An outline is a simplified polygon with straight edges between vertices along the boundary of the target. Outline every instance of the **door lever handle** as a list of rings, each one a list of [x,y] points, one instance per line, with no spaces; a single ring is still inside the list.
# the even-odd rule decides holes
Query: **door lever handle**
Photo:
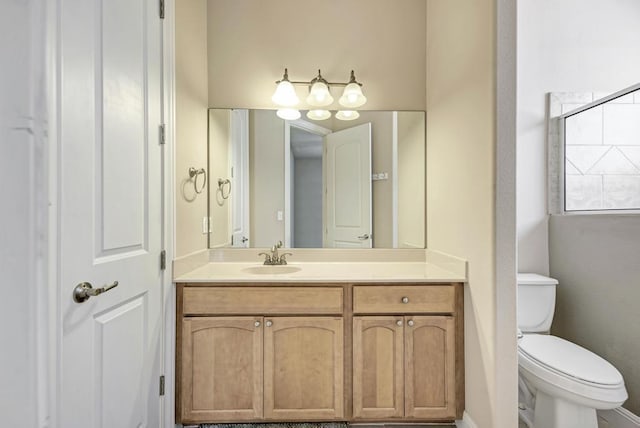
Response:
[[[114,288],[118,286],[118,281],[114,281],[112,284],[106,285],[100,288],[93,288],[91,283],[85,282],[80,283],[74,288],[73,293],[73,298],[76,303],[83,303],[91,297],[97,296]]]
[[[368,234],[364,234],[356,237],[358,238],[357,239],[361,240],[365,241],[363,240],[368,240],[370,237],[370,235]]]

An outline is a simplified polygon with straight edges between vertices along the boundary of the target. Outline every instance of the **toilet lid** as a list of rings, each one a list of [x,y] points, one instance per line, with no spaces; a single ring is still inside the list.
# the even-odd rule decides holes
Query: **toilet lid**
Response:
[[[553,370],[557,371],[574,378],[591,383],[603,385],[618,385],[623,382],[623,378],[617,369],[607,361],[592,352],[573,343],[552,335],[528,334],[519,340],[519,349],[531,358]]]

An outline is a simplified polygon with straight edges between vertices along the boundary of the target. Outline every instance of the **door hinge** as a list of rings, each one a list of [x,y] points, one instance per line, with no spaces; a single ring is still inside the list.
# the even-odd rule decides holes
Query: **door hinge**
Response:
[[[166,141],[166,135],[165,128],[165,124],[161,124],[160,126],[159,124],[159,144],[164,145]]]
[[[161,270],[165,270],[166,268],[166,250],[162,250],[160,254],[160,268]]]
[[[160,19],[164,19],[165,17],[165,1],[163,0],[159,0],[159,13]]]
[[[164,396],[165,394],[165,376],[163,375],[161,375],[159,379],[159,394],[160,396]]]

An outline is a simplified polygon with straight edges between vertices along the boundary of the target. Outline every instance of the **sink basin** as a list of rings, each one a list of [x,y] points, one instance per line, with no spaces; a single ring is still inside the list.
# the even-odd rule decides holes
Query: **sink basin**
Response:
[[[258,266],[250,267],[242,269],[243,272],[247,273],[260,275],[261,274],[275,275],[280,274],[289,274],[297,272],[302,269],[299,267],[284,265],[281,266],[277,265],[272,266],[268,265]]]

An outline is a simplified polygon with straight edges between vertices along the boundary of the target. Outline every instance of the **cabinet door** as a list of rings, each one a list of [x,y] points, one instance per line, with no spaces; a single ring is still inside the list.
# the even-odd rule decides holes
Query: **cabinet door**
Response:
[[[262,354],[263,346],[262,319],[258,317],[194,318],[187,318],[183,320],[181,365],[182,375],[181,392],[182,402],[182,423],[189,423],[223,421],[254,420],[262,417],[263,389]]]
[[[454,419],[456,415],[455,396],[456,385],[455,380],[455,325],[454,318],[449,316],[407,316],[405,331],[405,410],[406,418],[425,419]]]
[[[397,316],[367,317],[354,317],[353,324],[353,408],[354,418],[367,419],[374,419],[396,417],[402,417],[404,413],[403,400],[404,369],[403,348],[403,318]]]
[[[336,317],[276,317],[265,318],[264,407],[265,418],[273,420],[304,420],[341,419],[343,414],[343,319]]]

